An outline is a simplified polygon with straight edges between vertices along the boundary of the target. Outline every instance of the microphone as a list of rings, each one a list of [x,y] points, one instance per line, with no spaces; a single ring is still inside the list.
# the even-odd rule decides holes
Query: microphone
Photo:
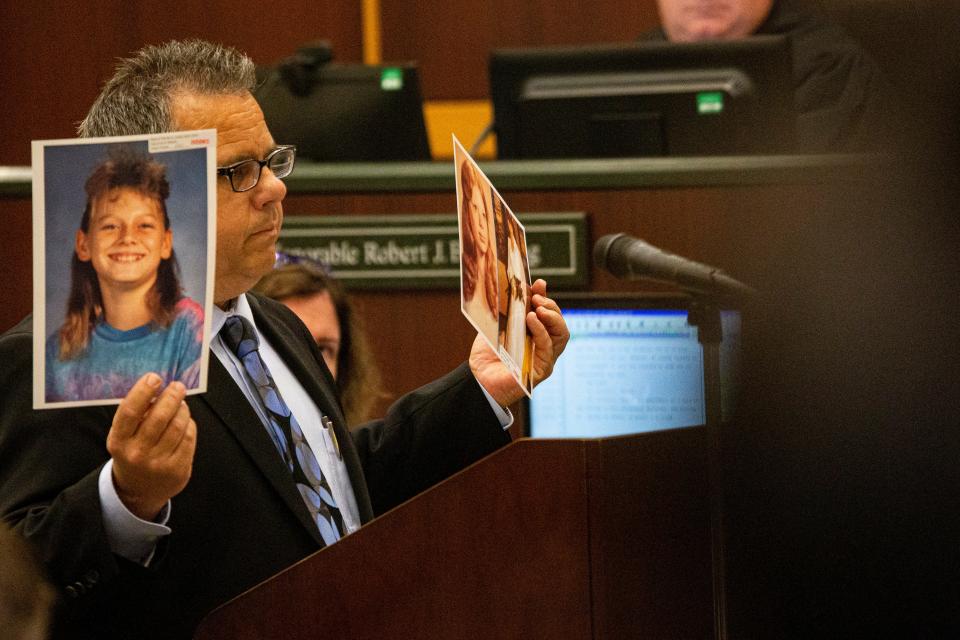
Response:
[[[720,270],[664,251],[641,240],[623,233],[604,235],[595,244],[593,254],[595,264],[619,278],[628,280],[644,278],[675,284],[686,290],[719,298],[744,298],[756,293],[753,289],[729,276]]]

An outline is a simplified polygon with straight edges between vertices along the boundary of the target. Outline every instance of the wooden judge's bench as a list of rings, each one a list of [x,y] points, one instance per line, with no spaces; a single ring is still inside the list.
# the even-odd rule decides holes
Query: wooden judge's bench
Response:
[[[324,549],[214,611],[203,621],[195,637],[199,640],[306,640],[322,636],[357,639],[412,638],[514,640],[520,638],[587,640],[597,638],[709,638],[712,634],[710,542],[704,431],[700,427],[676,431],[598,440],[549,441],[519,440],[382,516],[331,547]]]

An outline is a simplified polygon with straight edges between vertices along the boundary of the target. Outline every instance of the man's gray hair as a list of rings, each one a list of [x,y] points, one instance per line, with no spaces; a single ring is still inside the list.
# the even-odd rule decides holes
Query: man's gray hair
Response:
[[[255,66],[250,58],[236,49],[195,39],[144,47],[133,56],[120,61],[114,75],[106,84],[78,128],[79,137],[90,137],[159,133],[175,130],[170,102],[173,96],[182,92],[204,95],[236,95],[252,91],[256,83]]]

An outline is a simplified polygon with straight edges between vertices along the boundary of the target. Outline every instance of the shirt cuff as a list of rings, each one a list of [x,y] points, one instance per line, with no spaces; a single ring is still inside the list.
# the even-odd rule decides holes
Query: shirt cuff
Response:
[[[514,418],[511,411],[507,408],[502,407],[492,396],[479,381],[477,383],[490,405],[501,425],[504,430],[510,429],[514,421]]]
[[[158,540],[162,537],[170,534],[171,530],[166,524],[169,520],[171,509],[170,500],[162,509],[155,522],[146,521],[132,514],[121,501],[116,491],[112,478],[113,459],[104,465],[99,476],[98,487],[105,530],[111,551],[118,555],[143,566],[148,566],[153,556]]]

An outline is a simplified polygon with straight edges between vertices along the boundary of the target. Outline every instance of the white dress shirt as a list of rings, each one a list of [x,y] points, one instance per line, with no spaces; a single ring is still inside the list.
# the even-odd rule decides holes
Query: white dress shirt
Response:
[[[299,424],[306,440],[318,462],[342,516],[345,527],[344,536],[360,527],[359,511],[346,467],[341,458],[337,456],[328,432],[321,423],[322,414],[305,390],[261,332],[257,329],[260,355],[267,367],[284,401]],[[256,330],[256,324],[245,295],[238,297],[232,311],[223,311],[215,306],[211,326],[211,350],[223,364],[258,415],[265,429],[269,422],[258,393],[246,373],[243,365],[233,352],[222,341],[219,332],[228,317],[238,315],[247,320]]]

